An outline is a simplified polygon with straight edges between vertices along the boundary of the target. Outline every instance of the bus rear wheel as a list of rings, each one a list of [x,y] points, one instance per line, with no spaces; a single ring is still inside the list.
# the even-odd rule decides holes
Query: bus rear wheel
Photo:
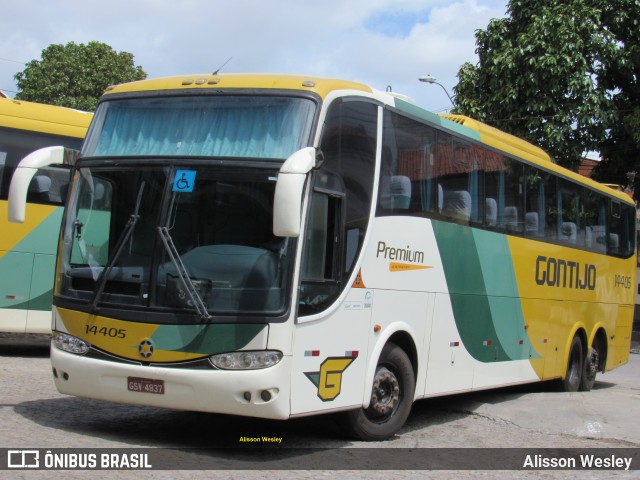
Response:
[[[566,392],[576,392],[579,390],[583,380],[584,368],[585,359],[583,355],[583,350],[582,343],[579,337],[575,336],[572,341],[569,354],[565,378],[561,382],[561,389]]]
[[[600,358],[598,350],[595,348],[590,348],[584,362],[584,369],[582,375],[581,382],[579,388],[580,391],[590,391],[595,383],[597,371],[600,369],[599,364],[599,358]]]
[[[365,441],[389,439],[404,425],[410,413],[413,400],[415,385],[415,376],[412,364],[404,350],[394,344],[387,344],[383,349],[377,366],[372,385],[371,399],[368,408],[346,412],[343,427],[349,435]]]

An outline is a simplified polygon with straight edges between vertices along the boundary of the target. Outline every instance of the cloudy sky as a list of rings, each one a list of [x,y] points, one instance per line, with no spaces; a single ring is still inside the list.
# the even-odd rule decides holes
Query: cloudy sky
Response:
[[[41,51],[51,44],[84,43],[94,40],[106,43],[116,50],[133,53],[136,63],[152,77],[213,72],[231,57],[223,71],[229,73],[253,72],[292,73],[336,77],[363,82],[381,90],[390,85],[394,91],[410,95],[422,106],[437,112],[447,111],[452,106],[440,86],[418,83],[419,76],[431,74],[452,94],[459,66],[466,61],[476,62],[474,31],[487,26],[490,19],[505,17],[507,0],[231,0],[115,0],[96,2],[85,0],[22,0],[5,3],[0,10],[0,87],[11,97],[16,94],[15,73],[24,69],[24,63],[40,57]]]

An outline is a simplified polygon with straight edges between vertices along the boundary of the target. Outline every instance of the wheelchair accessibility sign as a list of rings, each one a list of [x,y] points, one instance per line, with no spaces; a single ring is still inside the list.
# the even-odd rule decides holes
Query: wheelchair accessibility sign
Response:
[[[197,172],[194,170],[177,170],[175,176],[172,190],[175,192],[193,192],[194,190],[196,174]]]

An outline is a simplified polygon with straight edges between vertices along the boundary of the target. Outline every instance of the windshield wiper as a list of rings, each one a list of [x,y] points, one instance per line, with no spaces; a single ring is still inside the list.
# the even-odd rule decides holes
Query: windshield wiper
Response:
[[[107,264],[102,271],[97,281],[98,285],[91,300],[91,312],[94,313],[97,311],[97,305],[104,291],[109,275],[121,253],[125,245],[133,233],[134,228],[140,217],[138,214],[143,193],[146,182],[143,181],[138,192],[134,211],[130,216],[128,221],[116,244],[114,253]]]
[[[157,229],[165,249],[176,269],[178,276],[194,306],[203,321],[208,320],[212,318],[207,309],[207,308],[190,278],[185,266],[181,259],[180,255],[176,248],[171,236],[166,226],[162,227],[158,226]]]

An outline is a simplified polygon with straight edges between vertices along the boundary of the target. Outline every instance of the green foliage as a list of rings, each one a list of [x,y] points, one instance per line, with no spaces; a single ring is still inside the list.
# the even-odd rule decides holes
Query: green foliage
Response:
[[[125,52],[117,52],[107,45],[93,40],[86,45],[70,42],[65,45],[53,44],[42,51],[42,59],[29,62],[24,70],[15,75],[20,92],[16,95],[16,99],[68,107],[88,111],[94,111],[98,100],[107,86],[146,78],[146,74],[140,66],[135,66],[133,54]]]
[[[638,93],[638,80],[640,48],[638,21],[640,17],[640,0],[568,0],[559,2],[546,0],[510,0],[506,18],[492,20],[485,30],[476,30],[476,42],[479,61],[477,65],[463,64],[458,73],[459,84],[455,87],[456,113],[466,114],[528,140],[546,150],[558,163],[576,169],[584,152],[601,149],[614,133],[614,127],[620,124],[622,109],[632,113],[639,105],[637,96],[633,99],[627,93],[628,102],[619,97],[629,89]],[[640,123],[640,117],[631,115],[623,128],[630,134],[635,130],[636,140],[640,135],[633,125],[633,117]]]
[[[611,0],[602,7],[603,22],[615,37],[620,47],[618,55],[603,59],[604,70],[599,79],[602,86],[613,93],[612,97],[616,110],[615,120],[611,124],[607,137],[601,146],[603,160],[594,171],[593,176],[600,181],[619,184],[633,190],[635,199],[640,197],[640,154],[640,0]]]

